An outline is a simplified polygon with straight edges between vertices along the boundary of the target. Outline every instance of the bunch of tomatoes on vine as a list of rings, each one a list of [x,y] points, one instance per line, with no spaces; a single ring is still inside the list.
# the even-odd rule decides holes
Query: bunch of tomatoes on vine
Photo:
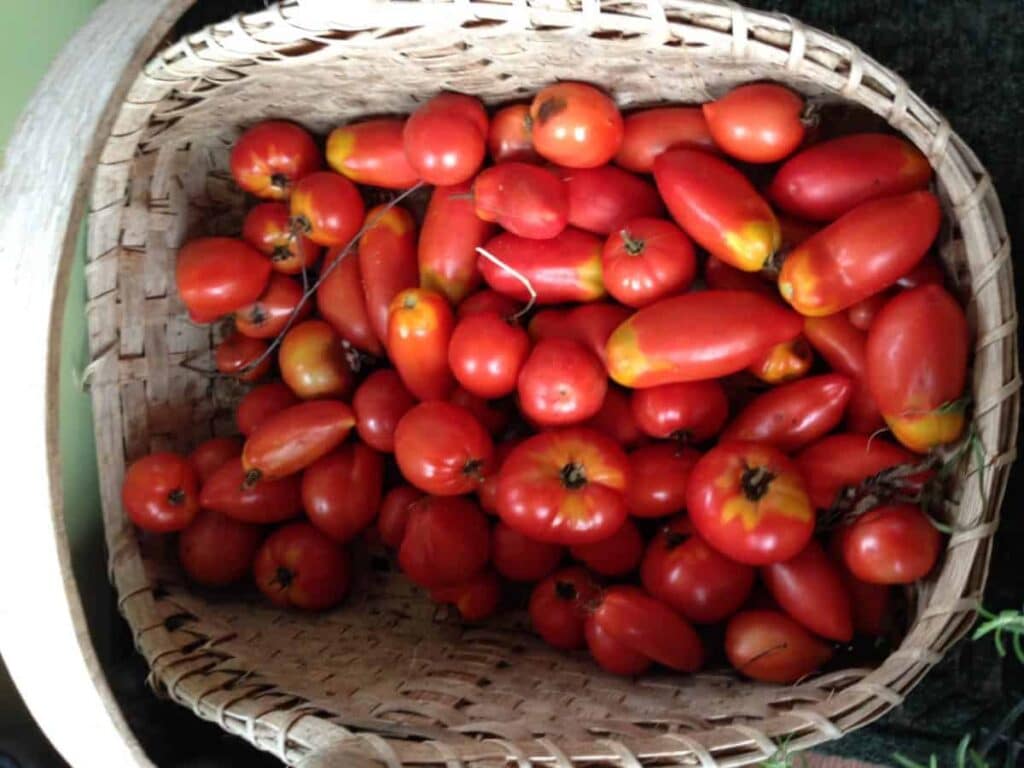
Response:
[[[368,119],[337,127],[322,145],[300,125],[277,120],[252,125],[233,146],[230,168],[237,185],[255,198],[239,237],[200,237],[177,253],[176,289],[193,322],[233,324],[213,353],[218,372],[252,384],[234,412],[239,436],[210,438],[187,456],[164,452],[140,458],[127,469],[122,500],[130,520],[146,531],[177,534],[180,563],[191,582],[213,588],[252,579],[268,600],[286,609],[327,610],[350,591],[352,551],[382,546],[392,550],[404,575],[470,623],[526,605],[533,630],[555,649],[583,649],[612,674],[636,675],[655,665],[695,672],[719,649],[738,672],[761,681],[792,682],[818,669],[854,637],[886,634],[898,603],[894,590],[929,575],[943,545],[923,500],[945,474],[937,458],[963,442],[969,333],[933,248],[942,218],[926,158],[900,136],[878,132],[825,137],[808,123],[805,99],[778,84],[746,84],[703,106],[667,106],[622,114],[609,95],[586,83],[558,83],[492,114],[473,96],[441,92],[405,118]],[[422,217],[402,205],[419,192],[430,198]]]

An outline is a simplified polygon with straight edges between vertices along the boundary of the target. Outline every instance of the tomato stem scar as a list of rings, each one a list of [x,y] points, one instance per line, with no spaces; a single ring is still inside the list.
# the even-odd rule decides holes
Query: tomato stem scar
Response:
[[[175,488],[168,493],[167,498],[168,503],[176,506],[185,502],[186,498],[186,494],[184,490],[180,488]]]
[[[249,469],[245,474],[242,486],[242,490],[247,490],[256,484],[262,478],[262,473],[257,469]]]
[[[584,486],[587,482],[587,480],[584,467],[580,464],[576,463],[571,463],[564,465],[560,472],[562,482],[565,487],[571,490],[575,490]]]
[[[766,494],[770,486],[771,482],[775,479],[775,475],[763,466],[753,467],[748,466],[744,470],[740,480],[741,488],[746,498],[752,501],[758,501]]]
[[[645,250],[645,240],[633,237],[628,230],[622,229],[619,234],[623,241],[626,253],[633,256],[640,255]]]
[[[288,188],[289,184],[289,180],[287,175],[283,173],[273,173],[270,178],[270,182],[271,186],[278,190],[283,190]]]
[[[564,600],[574,600],[578,598],[578,593],[575,587],[572,583],[563,581],[556,581],[555,586],[555,592],[557,597]]]
[[[271,583],[279,585],[282,590],[287,589],[291,584],[294,579],[294,574],[288,569],[283,566],[279,566],[276,570],[275,577]]]

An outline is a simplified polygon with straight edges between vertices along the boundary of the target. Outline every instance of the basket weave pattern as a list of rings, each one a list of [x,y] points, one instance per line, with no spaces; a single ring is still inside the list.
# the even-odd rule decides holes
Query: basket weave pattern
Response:
[[[293,1],[207,28],[167,48],[137,76],[105,147],[92,192],[87,271],[90,370],[110,566],[121,608],[149,665],[154,688],[287,762],[307,766],[577,766],[583,764],[733,766],[756,762],[774,754],[779,738],[798,750],[838,737],[893,708],[970,625],[984,584],[991,543],[1015,445],[1018,411],[1017,323],[1007,230],[989,177],[967,145],[895,75],[848,43],[790,19],[717,3],[674,0],[639,2],[362,0],[342,3]],[[232,381],[206,378],[181,366],[182,361],[207,358],[221,331],[191,325],[174,293],[173,266],[177,248],[190,236],[238,232],[245,202],[226,171],[229,146],[242,128],[262,118],[287,116],[321,133],[356,116],[407,112],[442,88],[476,94],[491,104],[523,97],[555,79],[583,79],[604,85],[623,106],[704,101],[745,80],[776,79],[818,100],[849,99],[880,115],[923,150],[934,166],[946,215],[941,256],[960,282],[976,341],[971,391],[984,456],[965,460],[948,514],[956,527],[941,568],[917,592],[912,624],[901,646],[877,669],[849,669],[784,687],[749,684],[725,673],[648,677],[632,683],[603,674],[587,660],[546,649],[511,617],[483,628],[461,629],[393,573],[368,567],[348,603],[326,616],[304,617],[241,598],[194,593],[183,583],[164,542],[139,535],[120,511],[120,487],[126,463],[154,449],[185,449],[211,434],[234,432],[230,408],[241,391]]]

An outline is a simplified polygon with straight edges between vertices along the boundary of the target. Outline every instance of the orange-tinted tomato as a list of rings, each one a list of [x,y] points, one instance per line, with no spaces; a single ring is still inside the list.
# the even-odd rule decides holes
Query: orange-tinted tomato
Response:
[[[731,665],[743,675],[759,681],[783,684],[794,683],[818,669],[832,657],[832,650],[827,643],[813,635],[785,614],[770,610],[749,610],[735,615],[726,627],[725,651]]]
[[[242,441],[236,437],[212,437],[198,444],[189,455],[188,460],[195,471],[200,487],[218,469],[229,460],[240,457],[242,448]]]
[[[287,408],[265,419],[247,439],[243,451],[243,463],[247,473],[246,482],[250,485],[270,479],[278,478],[298,472],[332,450],[346,438],[355,424],[355,418],[349,405],[333,400],[318,400],[303,403]]]
[[[637,448],[629,454],[630,466],[630,484],[627,494],[627,504],[631,515],[643,518],[663,517],[684,509],[689,476],[701,455],[695,450],[672,443],[654,443]]]
[[[668,384],[633,391],[632,409],[638,425],[648,435],[655,438],[670,438],[688,442],[701,443],[716,435],[723,427],[728,417],[729,409],[728,399],[720,382],[714,379]]]
[[[560,545],[535,540],[499,521],[491,531],[491,559],[494,569],[502,576],[512,581],[536,582],[548,576],[559,566],[564,554],[564,549]]]
[[[407,389],[420,400],[443,399],[451,391],[454,381],[448,365],[448,349],[454,323],[452,310],[443,296],[436,292],[424,289],[409,289],[397,294],[390,307],[387,348],[393,363]]]
[[[376,450],[389,453],[394,451],[394,431],[401,417],[416,404],[416,400],[404,386],[399,375],[393,369],[383,369],[371,373],[356,390],[352,402],[356,420],[356,428],[360,438],[368,445]]]
[[[670,221],[651,218],[640,218],[632,220],[608,237],[602,252],[602,265],[605,284],[610,294],[617,300],[632,307],[642,307],[668,295],[686,291],[692,283],[696,272],[696,262],[693,245],[687,236]]]
[[[635,570],[641,561],[644,550],[644,540],[635,523],[628,519],[610,537],[594,542],[574,545],[570,550],[572,557],[586,565],[592,572],[609,577],[623,576]]]
[[[269,372],[272,365],[272,357],[266,354],[269,345],[265,340],[253,338],[234,331],[216,346],[214,357],[217,370],[221,373],[234,376],[242,381],[251,382],[260,380]]]
[[[308,518],[313,525],[336,541],[346,543],[370,526],[377,514],[381,501],[384,470],[384,463],[380,454],[355,440],[320,458],[304,469],[301,484],[303,503]]]
[[[752,364],[748,369],[757,379],[770,384],[779,384],[793,381],[806,375],[813,363],[813,354],[806,340],[801,336],[795,339],[773,346],[766,351],[761,359]]]
[[[876,508],[858,518],[842,535],[842,550],[844,562],[855,577],[869,583],[878,584],[910,584],[925,576],[934,566],[941,552],[942,536],[921,509],[912,504],[894,504]]]
[[[235,327],[242,334],[255,338],[267,339],[276,337],[284,328],[293,314],[297,315],[296,319],[300,320],[309,314],[312,309],[312,303],[307,301],[299,305],[303,295],[302,287],[293,279],[282,274],[271,275],[266,291],[254,302],[235,311]]]
[[[199,497],[200,505],[205,509],[214,510],[242,522],[261,524],[277,523],[295,517],[303,512],[299,476],[293,475],[273,480],[262,480],[253,484],[246,483],[246,472],[240,460],[231,460],[215,471],[203,486]]]
[[[392,189],[404,189],[412,186],[418,181],[418,177],[406,158],[403,142],[404,120],[391,118],[382,118],[362,121],[336,128],[328,136],[326,148],[327,161],[330,167],[356,183]]]
[[[431,590],[430,597],[435,602],[454,605],[463,621],[480,621],[493,615],[497,610],[501,597],[501,583],[494,571],[485,570],[465,582],[456,585],[440,587]]]
[[[279,529],[270,535],[257,553],[253,567],[253,575],[257,586],[272,603],[281,607],[313,611],[324,610],[342,601],[349,591],[351,566],[347,552],[317,529],[307,523],[293,523]]]
[[[786,87],[770,83],[756,83],[736,87],[722,98],[704,104],[702,108],[711,135],[717,146],[733,157],[751,163],[768,163],[780,161],[797,148],[803,139],[805,128],[801,118],[804,107],[804,99]]]
[[[321,320],[308,320],[292,327],[284,337],[280,346],[278,358],[282,377],[295,394],[304,399],[327,397],[346,397],[352,390],[354,379],[342,340],[327,323]]]
[[[499,234],[488,241],[483,248],[528,280],[537,294],[537,301],[542,304],[594,301],[605,295],[601,264],[602,242],[597,236],[572,227],[567,227],[556,237],[546,240],[533,240],[506,233]],[[522,301],[529,300],[530,294],[516,275],[480,255],[477,267],[491,288]]]
[[[588,572],[582,567],[574,566],[559,570],[537,585],[531,594],[528,609],[532,626],[544,641],[553,647],[565,650],[582,648],[585,644],[584,624],[589,604],[598,596],[598,589]]]
[[[328,322],[340,336],[353,346],[372,355],[381,356],[385,349],[373,329],[367,307],[359,258],[355,252],[350,252],[324,278],[317,290],[317,307],[322,318]],[[329,250],[325,258],[325,268],[335,262],[339,255],[341,248]]]
[[[419,107],[406,122],[403,133],[404,150],[410,165],[424,182],[439,186],[459,184],[473,177],[484,160],[488,127],[488,118],[479,99],[461,94],[441,93]]]
[[[415,223],[410,213],[404,208],[382,206],[371,209],[368,213],[364,224],[366,228],[359,241],[358,255],[367,311],[371,325],[379,341],[386,346],[387,341],[389,310],[392,300],[401,291],[418,286],[419,280],[416,250],[416,238]]]
[[[464,583],[483,570],[488,561],[490,536],[486,518],[475,503],[463,496],[437,497],[427,496],[411,507],[398,556],[400,566],[405,574],[415,583],[430,589]]]
[[[290,202],[290,213],[295,231],[307,237],[316,244],[332,247],[346,245],[357,233],[363,221],[365,212],[362,197],[354,184],[342,175],[327,170],[308,175],[295,185]]]
[[[272,120],[258,123],[246,130],[236,142],[231,152],[230,165],[233,178],[242,189],[260,198],[280,200],[287,199],[297,181],[322,167],[322,160],[318,149],[312,137],[305,129],[291,122]]]
[[[250,209],[243,223],[242,238],[265,255],[269,256],[274,270],[284,274],[298,274],[304,268],[311,268],[319,257],[321,249],[306,236],[293,234],[290,219],[289,207],[286,203],[275,202],[259,204]]]
[[[404,484],[392,489],[385,495],[381,504],[377,524],[380,537],[384,545],[396,550],[401,544],[411,507],[424,498],[424,494],[418,489],[410,485]]]
[[[148,531],[163,533],[181,530],[191,523],[199,509],[199,480],[195,470],[186,457],[170,452],[157,452],[136,460],[127,469],[122,487],[122,501],[125,513],[134,524]]]
[[[607,390],[608,380],[600,360],[581,343],[567,339],[551,338],[538,341],[519,371],[517,387],[520,409],[529,420],[545,426],[552,426],[578,423],[592,417],[600,410]]]
[[[519,374],[530,352],[530,341],[525,329],[493,312],[472,315],[459,321],[452,334],[448,352],[449,365],[457,381],[469,392],[479,397],[489,399],[503,397],[515,391]]]
[[[666,107],[639,111],[624,117],[624,133],[622,143],[614,159],[617,164],[630,171],[638,173],[650,173],[653,169],[655,158],[667,150],[678,147],[715,151],[716,146],[708,130],[707,123],[700,107]]]
[[[437,496],[449,496],[469,493],[479,488],[490,467],[494,449],[490,435],[479,422],[467,409],[446,402],[433,401],[417,404],[403,416],[397,425],[394,436],[396,462],[404,478],[410,483],[425,492]]]
[[[571,168],[592,168],[607,163],[618,151],[623,135],[623,120],[618,108],[612,99],[600,90],[583,83],[564,82],[546,87],[537,93],[530,106],[534,148],[542,157],[556,164]]]
[[[853,615],[850,597],[840,572],[833,564],[818,543],[812,540],[805,549],[796,556],[786,561],[765,566],[761,571],[762,578],[769,591],[783,610],[815,634],[840,642],[849,642],[853,635]]]
[[[606,165],[591,169],[571,168],[557,169],[568,191],[568,224],[604,236],[624,227],[628,222],[641,218],[653,218],[663,215],[664,207],[654,185],[615,166]]]
[[[418,245],[418,259],[421,287],[442,293],[454,304],[458,304],[479,285],[482,279],[477,267],[476,247],[483,245],[493,233],[495,226],[476,217],[471,191],[473,185],[468,181],[458,185],[434,188],[423,223]]]
[[[249,576],[254,558],[263,538],[264,530],[258,526],[238,521],[209,509],[201,510],[191,524],[181,532],[178,542],[178,557],[184,570],[190,581],[206,586],[219,587],[239,582]]]
[[[247,243],[237,238],[205,237],[188,241],[178,252],[175,276],[178,294],[188,311],[200,321],[209,322],[216,318],[230,313],[256,300],[265,291],[272,269],[270,260]]]
[[[269,416],[299,402],[298,398],[286,384],[280,381],[273,381],[253,388],[239,402],[235,416],[236,423],[240,432],[246,436],[252,433],[259,424]]]
[[[533,146],[531,126],[532,121],[529,115],[529,106],[525,104],[516,104],[501,108],[494,115],[490,123],[487,143],[492,160],[496,163],[508,161],[539,162],[540,158]]]
[[[569,199],[567,185],[551,171],[528,163],[510,161],[498,164],[481,172],[473,183],[474,210],[477,217],[484,221],[495,222],[509,232],[529,239],[548,239],[556,236],[564,229],[569,219]]]

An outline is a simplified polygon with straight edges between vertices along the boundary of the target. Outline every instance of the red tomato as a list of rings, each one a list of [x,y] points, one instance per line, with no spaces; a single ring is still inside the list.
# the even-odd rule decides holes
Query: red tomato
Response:
[[[329,397],[345,397],[351,392],[354,382],[354,376],[348,360],[347,353],[342,340],[329,324],[321,320],[307,320],[292,327],[283,338],[278,351],[278,360],[282,378],[289,387],[302,399]]]
[[[273,381],[253,388],[239,402],[235,416],[236,423],[240,432],[246,436],[250,435],[264,419],[290,406],[299,403],[298,399],[287,385],[280,381]]]
[[[905,289],[915,288],[926,284],[945,285],[945,272],[943,267],[935,257],[927,255],[916,267],[899,279],[896,283],[897,287]]]
[[[627,503],[631,515],[644,518],[662,517],[680,511],[685,507],[687,485],[691,471],[701,456],[696,450],[671,443],[655,443],[635,449],[629,456],[631,480],[627,495]]]
[[[242,457],[246,472],[246,482],[251,485],[256,482],[282,477],[298,472],[332,450],[346,438],[356,422],[351,407],[341,402],[332,400],[318,400],[291,406],[265,419],[247,438]]]
[[[717,290],[748,291],[760,294],[777,301],[778,295],[776,286],[766,281],[761,277],[761,273],[753,273],[740,270],[713,256],[709,256],[705,266],[705,281],[708,288]]]
[[[217,370],[221,373],[233,376],[241,381],[253,382],[264,378],[272,366],[272,357],[266,354],[268,347],[267,341],[246,336],[235,331],[221,341],[215,348],[214,359]]]
[[[813,354],[806,340],[802,337],[776,345],[768,349],[760,360],[751,365],[748,369],[758,380],[771,384],[778,384],[793,381],[802,377],[809,371],[813,363]]]
[[[530,336],[536,340],[544,338],[566,338],[581,342],[590,349],[604,362],[606,344],[610,334],[632,314],[628,308],[609,302],[594,302],[566,310],[549,309],[538,312],[533,318],[529,327]]]
[[[473,185],[468,181],[458,185],[434,188],[423,223],[418,245],[418,259],[421,287],[444,294],[452,304],[458,304],[481,283],[482,278],[477,268],[477,247],[483,245],[493,234],[495,227],[492,223],[483,221],[475,214],[471,191]]]
[[[293,234],[290,219],[289,206],[284,203],[275,202],[259,204],[250,209],[243,223],[242,238],[263,254],[269,256],[273,270],[285,274],[299,274],[303,268],[311,268],[320,256],[320,247],[304,236]]]
[[[611,234],[635,219],[659,217],[664,214],[664,207],[654,185],[615,166],[606,165],[597,168],[583,169],[562,168],[556,170],[564,182],[568,193],[568,224],[604,236]]]
[[[668,107],[643,110],[624,117],[624,133],[622,142],[614,160],[619,166],[636,173],[650,173],[653,169],[655,158],[667,150],[678,147],[715,151],[716,146],[708,130],[708,126],[700,107]]]
[[[725,651],[731,665],[743,675],[759,681],[783,684],[794,683],[815,671],[832,657],[832,651],[828,644],[813,635],[796,622],[778,611],[766,610],[750,610],[735,615],[726,626]]]
[[[448,349],[454,324],[453,312],[445,299],[440,293],[423,289],[408,289],[396,295],[390,307],[387,346],[392,361],[408,391],[421,400],[441,399],[448,395],[454,383],[448,364]]]
[[[938,285],[925,285],[902,293],[889,302],[871,326],[866,347],[866,382],[888,425],[899,442],[912,450],[923,453],[936,446],[954,442],[962,433],[965,422],[963,396],[967,371],[969,333],[964,311],[950,294]]]
[[[300,320],[309,314],[312,308],[309,302],[302,303],[303,291],[300,285],[293,279],[281,274],[276,274],[271,277],[266,290],[256,301],[235,311],[235,327],[242,334],[250,337],[264,339],[273,338],[280,334],[293,314]]]
[[[858,518],[844,534],[842,544],[843,559],[847,567],[855,577],[869,583],[878,584],[910,584],[928,574],[937,562],[942,546],[942,537],[926,515],[916,506],[908,504],[893,504],[878,507]]]
[[[290,202],[290,213],[295,230],[317,244],[324,246],[343,246],[350,242],[359,230],[364,218],[365,209],[361,195],[355,185],[342,175],[328,171],[323,171],[308,175],[295,185]]]
[[[728,417],[728,400],[720,382],[714,379],[709,380],[668,384],[633,391],[631,403],[632,410],[637,423],[646,434],[655,438],[671,438],[688,442],[702,443],[716,435],[723,427]]]
[[[633,307],[641,307],[666,296],[686,291],[692,283],[696,272],[696,262],[692,243],[682,231],[669,221],[651,218],[640,218],[629,221],[624,227],[610,235],[603,248],[602,263],[605,284],[609,292],[616,300]]]
[[[516,104],[501,108],[494,115],[490,123],[487,143],[491,157],[496,164],[507,161],[539,162],[540,158],[533,146],[529,106],[525,104]]]
[[[417,183],[418,177],[406,158],[403,142],[404,120],[392,118],[380,118],[361,121],[336,128],[328,136],[326,147],[327,162],[331,168],[356,183],[391,189],[404,189]]]
[[[127,468],[122,488],[122,501],[125,513],[133,523],[144,530],[160,533],[165,533],[181,530],[191,523],[199,510],[199,481],[196,471],[186,457],[170,452],[157,452],[138,459]]]
[[[786,253],[800,244],[819,231],[821,227],[817,224],[803,221],[784,214],[776,213],[780,225],[782,237],[781,251]]]
[[[922,191],[867,202],[854,209],[800,245],[787,256],[780,271],[778,286],[783,298],[803,315],[820,316],[834,314],[886,288],[915,267],[935,240],[942,214],[937,199],[930,192]]]
[[[372,524],[381,503],[384,469],[384,463],[380,454],[358,442],[352,442],[322,457],[304,470],[301,485],[304,508],[310,521],[313,525],[339,543],[348,542]]]
[[[263,529],[258,526],[237,521],[211,510],[200,510],[195,519],[181,533],[178,540],[178,557],[184,570],[190,581],[209,587],[220,587],[242,581],[249,575],[253,561],[263,539]]]
[[[764,583],[781,608],[808,629],[818,635],[843,643],[849,642],[853,635],[853,617],[850,597],[839,570],[834,566],[818,543],[812,540],[798,555],[786,561],[765,566],[761,572]]]
[[[513,410],[506,401],[487,401],[470,393],[460,386],[456,386],[448,398],[447,402],[468,410],[485,429],[493,436],[501,435],[508,426],[513,415]]]
[[[479,100],[462,94],[442,93],[420,106],[406,121],[403,133],[405,153],[410,165],[424,182],[439,186],[459,184],[473,177],[484,161],[489,120]]]
[[[509,232],[530,239],[548,239],[556,236],[565,228],[569,218],[569,198],[567,185],[556,175],[548,170],[525,162],[504,162],[480,172],[472,186],[476,216],[484,221],[495,222]]]
[[[690,527],[684,518],[679,518],[682,524],[674,521],[660,531],[647,548],[641,568],[641,579],[644,586],[652,595],[695,623],[715,623],[729,617],[745,603],[753,588],[756,573],[752,567],[730,560],[711,547],[700,537],[678,529]]]
[[[456,315],[459,320],[472,315],[493,312],[504,318],[508,318],[514,315],[522,309],[523,305],[514,299],[491,289],[483,289],[467,297],[459,303],[456,309]]]
[[[189,240],[178,252],[175,277],[178,294],[188,311],[208,322],[214,318],[228,314],[256,300],[265,290],[272,270],[270,259],[243,241],[235,238],[217,237],[205,237]]]
[[[489,531],[485,516],[473,502],[464,497],[427,497],[409,509],[409,514],[398,557],[403,572],[416,584],[431,589],[464,583],[484,569],[489,557]]]
[[[592,417],[584,422],[583,426],[595,429],[609,436],[625,448],[631,448],[644,441],[645,436],[639,426],[633,413],[629,394],[621,388],[611,385],[607,390],[601,409]]]
[[[581,562],[594,572],[604,576],[614,577],[629,574],[637,568],[642,558],[644,549],[644,541],[635,523],[628,519],[609,537],[595,542],[574,545],[570,550],[572,557]]]
[[[432,401],[416,405],[400,419],[394,433],[395,457],[400,470],[407,481],[426,492],[438,496],[448,496],[468,493],[478,488],[486,473],[493,454],[493,445],[490,435],[467,409],[444,402]]]
[[[836,528],[829,542],[829,555],[840,573],[848,593],[852,607],[854,628],[857,633],[871,637],[881,637],[885,635],[892,621],[893,615],[893,587],[887,585],[873,584],[860,580],[850,572],[843,561],[842,548],[844,540],[849,528]]]
[[[501,596],[501,583],[493,571],[487,570],[473,577],[469,581],[453,586],[439,587],[431,590],[430,597],[435,602],[454,605],[464,621],[480,621],[491,616],[496,612]]]
[[[483,248],[527,280],[537,294],[537,302],[541,304],[594,301],[605,295],[601,264],[602,243],[595,235],[568,226],[556,237],[546,240],[531,240],[508,233],[499,234],[488,241]],[[489,287],[521,301],[527,301],[531,295],[515,274],[480,255],[477,266]]]
[[[744,271],[760,271],[781,246],[781,233],[778,221],[768,204],[758,193],[744,175],[723,160],[711,154],[689,149],[673,149],[659,156],[654,163],[654,176],[658,189],[677,223],[700,245],[721,260]]]
[[[768,347],[796,338],[802,328],[801,317],[765,297],[742,291],[703,291],[661,300],[639,310],[613,332],[606,345],[606,366],[612,379],[626,387],[643,388],[664,384],[717,378],[745,369],[757,360]],[[679,332],[680,327],[687,329],[685,334]]]
[[[348,554],[338,545],[311,525],[299,522],[282,527],[269,536],[257,553],[253,567],[254,580],[261,591],[272,603],[280,607],[314,611],[324,610],[341,602],[348,593],[350,584],[350,564]]]
[[[854,304],[846,310],[846,316],[852,326],[857,329],[864,332],[868,331],[878,313],[892,297],[892,292],[888,290],[873,295]],[[829,315],[821,319],[826,319],[838,316],[840,312],[834,315]]]
[[[241,522],[264,524],[282,522],[302,513],[302,503],[299,476],[294,475],[272,480],[263,480],[254,484],[246,484],[246,472],[240,460],[231,460],[223,465],[203,484],[199,499],[200,505],[205,509],[211,509]]]
[[[646,672],[652,664],[652,660],[647,656],[632,649],[624,643],[614,638],[603,626],[588,618],[583,626],[587,646],[594,661],[608,673],[626,676],[634,676]]]
[[[796,467],[781,451],[768,445],[740,442],[724,442],[718,444],[701,458],[691,472],[687,495],[687,509],[695,529],[710,545],[733,560],[751,565],[764,565],[791,559],[806,546],[814,531],[815,515]]]
[[[350,252],[340,263],[324,276],[317,290],[317,307],[321,317],[329,323],[340,336],[353,346],[374,356],[381,356],[384,352],[383,345],[374,332],[367,307],[358,255]],[[324,261],[325,269],[336,261],[341,249],[335,248],[328,251]]]
[[[517,390],[521,412],[529,419],[545,426],[563,425],[581,422],[593,416],[600,410],[607,390],[608,380],[601,362],[581,343],[567,339],[551,338],[537,342],[519,373]]]
[[[404,484],[391,489],[384,497],[381,503],[377,523],[379,535],[384,545],[390,548],[397,549],[401,545],[411,508],[425,496],[419,489],[410,485]]]
[[[270,120],[253,125],[240,136],[231,151],[230,167],[233,178],[242,189],[260,198],[280,200],[287,199],[297,181],[322,167],[322,160],[318,149],[311,135],[300,126],[287,121]]]
[[[406,389],[397,373],[389,368],[371,373],[357,389],[353,398],[352,405],[356,420],[356,428],[360,438],[373,449],[387,453],[394,452],[394,435],[397,424],[404,414],[415,405],[416,401],[412,394]]]
[[[563,82],[545,88],[537,93],[530,107],[534,148],[544,158],[559,165],[572,168],[590,168],[606,164],[618,151],[623,135],[623,120],[618,108],[610,97],[592,86],[583,83]]]
[[[599,592],[590,575],[584,568],[574,566],[559,570],[537,585],[531,594],[528,610],[532,626],[545,642],[558,649],[567,650],[582,648],[585,644],[584,624],[589,604],[597,598]]]
[[[386,345],[390,304],[398,293],[404,290],[418,287],[419,282],[415,223],[410,213],[403,208],[382,205],[369,210],[364,224],[365,230],[359,241],[358,253],[367,311],[371,325],[380,342]]]
[[[198,482],[200,486],[205,483],[214,472],[227,461],[240,457],[242,448],[242,441],[236,437],[214,437],[204,441],[194,448],[188,458],[190,464],[195,471]]]
[[[804,99],[786,87],[770,83],[756,83],[737,87],[721,98],[701,106],[709,131],[717,146],[733,157],[751,163],[770,163],[782,160],[800,145],[804,137],[805,127],[801,119],[804,108]]]
[[[489,399],[502,397],[515,391],[518,377],[530,351],[530,340],[525,330],[514,322],[492,312],[474,314],[459,321],[452,334],[448,351],[449,366],[456,380],[468,391],[476,396]]]
[[[734,419],[722,434],[721,441],[742,441],[757,442],[774,446],[788,453],[799,449],[824,436],[840,423],[853,390],[853,380],[839,374],[827,374],[803,379],[776,387],[754,398]]]
[[[606,538],[622,525],[628,514],[624,493],[628,485],[629,463],[627,457],[615,442],[599,432],[583,428],[568,428],[541,433],[525,440],[517,446],[505,460],[498,477],[497,505],[500,516],[505,523],[535,539],[568,545],[592,542]]]
[[[789,213],[811,221],[832,221],[867,201],[927,188],[932,174],[927,158],[905,139],[889,134],[865,133],[844,136],[811,146],[790,159],[777,172],[768,191],[773,202]]]
[[[481,507],[486,512],[497,515],[498,511],[498,480],[500,472],[505,460],[515,447],[519,444],[520,440],[508,440],[496,445],[489,470],[477,491],[477,497]]]
[[[502,576],[513,581],[535,582],[543,579],[557,569],[564,555],[564,550],[560,545],[535,540],[499,521],[491,531],[491,559],[494,569]]]

